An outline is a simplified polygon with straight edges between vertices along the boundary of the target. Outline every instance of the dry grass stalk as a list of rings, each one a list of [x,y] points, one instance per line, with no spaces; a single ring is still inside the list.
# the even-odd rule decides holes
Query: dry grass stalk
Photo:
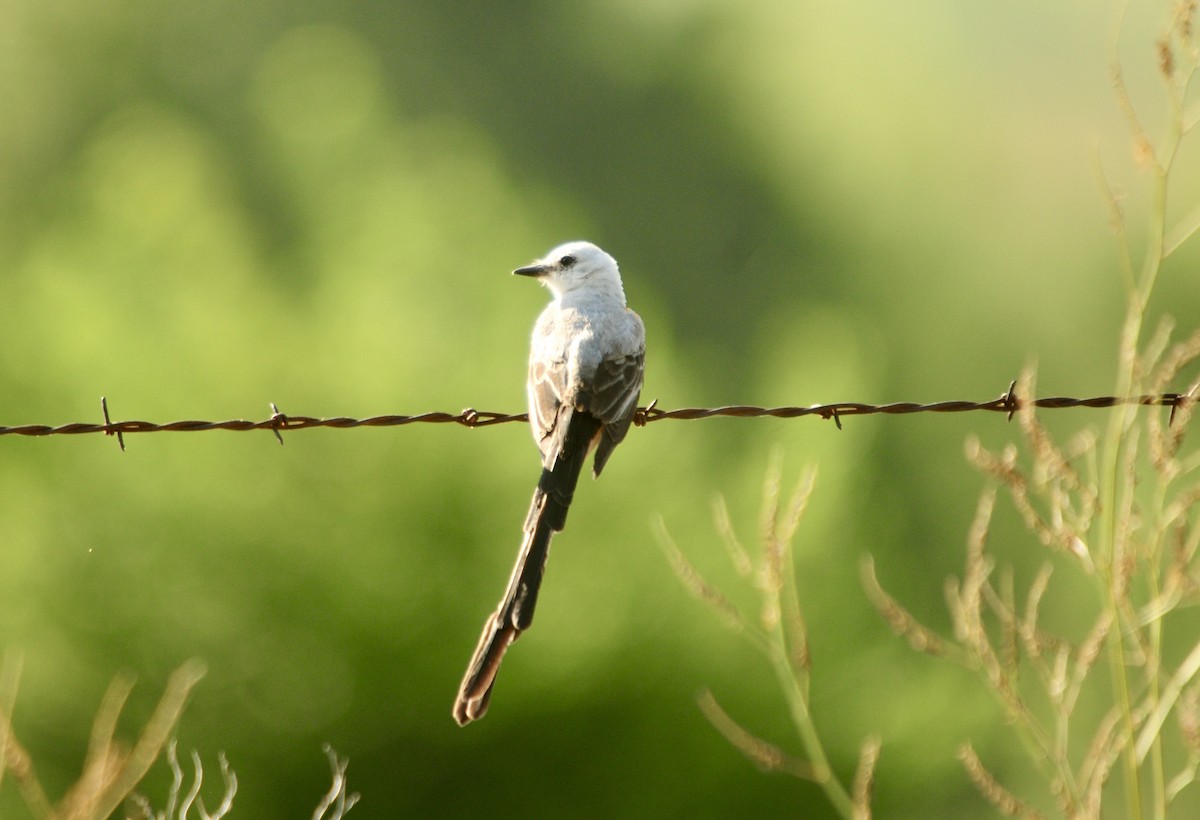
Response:
[[[752,734],[733,719],[724,711],[710,691],[704,690],[697,698],[697,703],[701,711],[708,720],[729,743],[764,771],[783,772],[805,780],[817,782],[830,775],[828,771],[818,771],[809,763],[786,753],[778,747]]]
[[[14,734],[10,718],[11,703],[14,698],[19,665],[6,663],[3,676],[5,712],[0,717],[4,739],[4,766],[17,782],[27,806],[35,817],[57,820],[90,820],[97,817],[108,817],[126,800],[160,754],[181,714],[192,689],[204,675],[204,666],[197,661],[187,661],[172,674],[163,695],[132,749],[114,738],[117,721],[133,685],[129,677],[119,676],[110,684],[94,722],[82,773],[56,807],[51,805],[33,767],[32,761]]]
[[[660,519],[655,527],[659,542],[685,588],[720,613],[768,659],[788,703],[792,721],[806,756],[795,757],[756,736],[723,711],[711,693],[705,692],[698,700],[702,712],[732,746],[765,770],[786,772],[818,784],[841,816],[848,819],[870,817],[869,796],[879,745],[865,745],[853,796],[830,768],[824,748],[809,709],[809,682],[812,669],[807,634],[796,583],[792,544],[815,484],[815,470],[805,470],[785,506],[781,504],[782,458],[778,452],[772,458],[763,487],[763,501],[759,519],[759,552],[753,559],[737,538],[723,499],[714,501],[714,526],[739,577],[751,579],[760,599],[760,616],[757,623],[743,617],[727,596],[707,582],[683,555]]]
[[[978,757],[972,746],[968,743],[959,748],[958,756],[970,778],[982,795],[1003,815],[1012,817],[1039,818],[1043,815],[1029,807],[1002,787],[992,774],[988,771]]]

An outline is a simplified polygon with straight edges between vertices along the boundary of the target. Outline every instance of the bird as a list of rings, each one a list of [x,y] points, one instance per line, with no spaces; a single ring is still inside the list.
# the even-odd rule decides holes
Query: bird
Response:
[[[504,593],[495,611],[488,617],[458,692],[451,714],[461,727],[482,717],[487,711],[499,667],[508,647],[531,625],[552,536],[563,530],[577,482],[589,454],[594,453],[593,476],[598,478],[616,447],[625,438],[636,411],[644,377],[645,331],[641,318],[627,306],[618,265],[612,256],[590,242],[574,241],[557,246],[533,264],[515,269],[512,274],[534,278],[549,290],[552,298],[535,323],[532,335],[527,382],[528,416],[533,435],[541,455],[541,472],[525,521],[517,560]]]

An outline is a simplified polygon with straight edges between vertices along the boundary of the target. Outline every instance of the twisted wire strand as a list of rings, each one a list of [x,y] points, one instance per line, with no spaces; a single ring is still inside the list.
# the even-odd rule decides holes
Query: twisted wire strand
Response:
[[[656,400],[636,411],[633,423],[639,426],[663,420],[696,420],[715,417],[753,418],[768,417],[788,419],[811,415],[834,421],[840,429],[844,417],[879,414],[904,415],[919,413],[999,412],[1011,418],[1019,409],[1029,406],[1042,409],[1107,408],[1122,405],[1162,406],[1171,408],[1171,421],[1179,408],[1195,398],[1189,394],[1170,393],[1130,396],[1103,396],[1080,398],[1058,396],[1027,399],[1015,395],[1015,381],[1003,395],[989,401],[979,402],[957,400],[923,404],[908,402],[873,404],[849,402],[803,406],[766,407],[749,405],[736,405],[707,408],[688,407],[669,410],[658,409]],[[106,398],[101,398],[104,423],[79,422],[61,425],[32,424],[0,427],[0,435],[41,436],[99,433],[117,436],[124,449],[123,435],[132,433],[271,430],[282,443],[281,432],[317,428],[349,429],[363,427],[388,427],[420,423],[435,424],[456,424],[472,428],[527,421],[527,413],[514,414],[466,409],[458,413],[430,412],[413,415],[380,415],[363,418],[337,417],[324,418],[281,413],[272,402],[272,416],[260,421],[237,419],[219,421],[183,420],[161,423],[136,420],[114,421],[110,419]]]

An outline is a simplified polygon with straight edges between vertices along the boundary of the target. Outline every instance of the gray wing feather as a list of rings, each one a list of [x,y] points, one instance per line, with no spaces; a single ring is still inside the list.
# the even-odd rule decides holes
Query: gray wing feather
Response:
[[[569,420],[559,416],[574,409],[564,405],[563,398],[566,392],[566,361],[551,362],[531,362],[528,385],[531,422],[539,448],[543,456],[544,469],[552,469],[562,449]]]
[[[594,378],[589,411],[604,423],[597,447],[593,470],[595,476],[599,475],[615,447],[624,439],[633,418],[643,381],[645,355],[643,349],[636,354],[602,361]]]

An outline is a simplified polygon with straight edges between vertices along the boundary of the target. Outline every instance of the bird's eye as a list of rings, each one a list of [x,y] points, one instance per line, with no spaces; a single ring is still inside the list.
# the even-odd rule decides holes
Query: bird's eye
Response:
[[[560,268],[566,268],[570,267],[575,264],[576,260],[575,256],[569,255],[565,255],[559,260]]]

